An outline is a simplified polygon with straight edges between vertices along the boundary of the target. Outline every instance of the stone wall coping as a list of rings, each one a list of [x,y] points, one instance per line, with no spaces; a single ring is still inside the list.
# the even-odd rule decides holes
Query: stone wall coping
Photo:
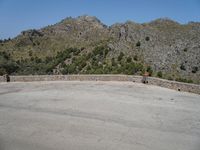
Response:
[[[172,80],[163,79],[154,77],[149,77],[150,79],[159,80],[164,82],[173,83],[185,85],[189,85],[198,86],[200,87],[200,84],[189,83],[181,82],[176,81]]]

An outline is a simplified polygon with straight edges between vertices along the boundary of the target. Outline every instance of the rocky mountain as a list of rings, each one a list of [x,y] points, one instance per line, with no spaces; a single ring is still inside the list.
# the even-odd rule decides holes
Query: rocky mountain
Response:
[[[19,35],[11,40],[1,41],[0,46],[0,73],[23,74],[39,74],[52,73],[56,74],[77,73],[108,73],[141,74],[146,70],[151,72],[152,76],[157,76],[169,79],[188,82],[200,83],[200,23],[191,22],[187,24],[182,24],[166,18],[158,19],[148,23],[139,24],[134,22],[128,21],[125,23],[117,23],[111,26],[107,26],[95,17],[87,16],[82,16],[75,18],[67,18],[58,23],[37,30],[33,29],[33,30],[24,31]],[[47,65],[50,62],[54,62],[46,71],[43,65]],[[130,66],[137,66],[136,71],[125,71],[128,69],[135,69],[135,67]],[[9,62],[12,66],[14,63],[14,70],[9,65],[5,65]],[[30,71],[30,68],[35,68],[37,69]],[[77,63],[80,59],[82,64]],[[11,68],[10,70],[6,68]]]

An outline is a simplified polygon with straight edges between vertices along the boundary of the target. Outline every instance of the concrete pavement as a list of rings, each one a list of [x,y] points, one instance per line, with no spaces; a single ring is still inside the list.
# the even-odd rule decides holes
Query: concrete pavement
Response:
[[[200,150],[200,95],[176,91],[159,87],[128,82],[103,82],[71,81],[65,82],[58,81],[54,82],[11,83],[0,83],[0,150],[80,150]]]

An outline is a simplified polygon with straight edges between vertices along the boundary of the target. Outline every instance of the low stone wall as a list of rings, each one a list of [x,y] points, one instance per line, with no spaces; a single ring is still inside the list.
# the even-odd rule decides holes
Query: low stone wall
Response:
[[[200,85],[194,84],[184,83],[180,82],[172,81],[167,80],[158,78],[150,77],[148,80],[148,82],[149,84],[163,87],[176,90],[181,91],[190,92],[198,94],[200,94]]]
[[[37,75],[35,76],[10,76],[10,82],[24,82],[41,81],[74,81],[78,80],[79,81],[126,81],[137,82],[141,82],[142,78],[141,76],[137,76],[119,75],[41,75],[37,76]]]
[[[0,76],[0,82],[5,82],[5,80],[3,76]]]
[[[121,75],[35,75],[33,76],[10,76],[10,82],[24,82],[43,81],[86,81],[126,81],[140,83],[142,82],[142,76]],[[153,85],[159,86],[163,87],[180,91],[190,92],[198,94],[200,94],[200,85],[184,83],[162,79],[151,77],[149,77],[148,80],[148,84]],[[0,82],[6,82],[4,77],[0,76]]]

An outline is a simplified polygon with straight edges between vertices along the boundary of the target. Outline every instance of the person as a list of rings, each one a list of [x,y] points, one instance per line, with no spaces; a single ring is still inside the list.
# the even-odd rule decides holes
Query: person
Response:
[[[149,83],[148,82],[148,78],[149,74],[148,72],[145,72],[143,76],[143,78],[142,82],[145,84]]]

